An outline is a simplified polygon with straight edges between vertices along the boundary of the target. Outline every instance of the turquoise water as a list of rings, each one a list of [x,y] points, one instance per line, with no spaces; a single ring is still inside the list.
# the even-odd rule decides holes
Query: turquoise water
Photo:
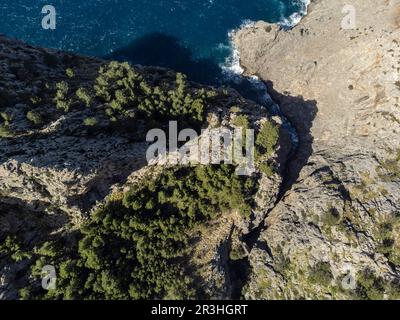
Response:
[[[102,57],[110,57],[130,60],[135,63],[154,64],[166,66],[189,73],[195,80],[203,81],[218,76],[219,67],[231,53],[228,33],[249,20],[263,20],[271,22],[281,21],[297,12],[304,11],[304,1],[298,0],[97,0],[84,1],[80,0],[0,0],[0,33],[26,41],[33,44]],[[57,9],[57,30],[42,30],[41,25],[42,15],[41,10],[45,4],[51,4]]]

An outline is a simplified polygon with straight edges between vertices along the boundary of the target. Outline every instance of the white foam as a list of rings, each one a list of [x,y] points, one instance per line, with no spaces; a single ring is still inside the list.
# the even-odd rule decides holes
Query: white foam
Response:
[[[235,78],[243,74],[244,70],[241,66],[240,62],[240,58],[239,51],[232,43],[232,51],[230,56],[226,59],[225,63],[221,66],[224,76],[230,80],[234,80],[235,82]]]
[[[239,51],[234,44],[232,38],[235,33],[239,30],[245,28],[254,26],[256,22],[251,20],[245,20],[238,29],[234,29],[229,32],[228,35],[230,39],[231,53],[230,55],[221,66],[225,77],[231,80],[235,81],[238,75],[242,75],[245,70],[241,67],[240,60],[240,55]],[[301,20],[308,12],[308,7],[311,1],[309,0],[294,0],[299,3],[300,11],[293,14],[287,18],[283,18],[278,23],[281,27],[286,29],[291,28],[298,24]]]
[[[226,59],[225,63],[221,65],[225,79],[229,81],[233,81],[239,83],[243,80],[242,75],[245,72],[240,63],[240,53],[233,41],[233,35],[239,30],[248,27],[254,26],[256,22],[249,20],[245,20],[240,27],[229,32],[231,52],[230,56]],[[260,80],[257,76],[252,76],[247,78],[260,94],[257,102],[261,104],[269,106],[270,111],[274,114],[280,114],[280,116],[283,121],[283,126],[287,128],[294,146],[297,147],[299,143],[299,139],[296,130],[290,123],[285,116],[281,114],[279,105],[276,104],[268,93],[268,90],[264,82]],[[278,25],[285,29],[291,28],[298,24],[301,20],[308,12],[308,6],[311,1],[309,0],[296,0],[300,4],[301,10],[293,14],[287,18],[282,18]]]
[[[255,22],[250,20],[245,20],[238,29],[231,30],[228,34],[230,40],[230,44],[231,54],[227,57],[225,61],[221,66],[224,76],[230,80],[240,80],[236,77],[243,74],[245,70],[241,67],[240,60],[240,55],[239,51],[234,44],[232,39],[234,34],[240,29],[249,27],[254,26]]]
[[[310,0],[296,0],[299,4],[300,8],[301,8],[299,12],[296,12],[287,18],[282,18],[280,22],[278,24],[284,28],[291,28],[298,24],[305,15],[307,15],[308,11],[308,7],[310,3]]]

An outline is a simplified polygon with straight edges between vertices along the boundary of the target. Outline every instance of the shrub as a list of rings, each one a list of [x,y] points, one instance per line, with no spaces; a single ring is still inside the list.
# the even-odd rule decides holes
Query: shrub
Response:
[[[272,176],[274,174],[274,170],[272,166],[269,164],[265,162],[263,162],[258,165],[258,168],[260,171],[261,172],[268,177]]]
[[[62,98],[67,95],[69,90],[69,86],[67,82],[63,81],[56,83],[57,94],[56,92],[56,97],[58,97]]]
[[[376,251],[382,254],[392,263],[397,266],[400,265],[400,256],[399,245],[397,237],[398,229],[399,231],[400,222],[397,215],[389,217],[384,223],[379,224],[375,237],[379,244]]]
[[[67,68],[66,70],[66,74],[68,78],[73,78],[75,75],[74,71],[70,68]]]
[[[42,256],[51,257],[56,257],[58,252],[59,252],[59,248],[56,247],[55,244],[49,241],[42,243],[41,247],[35,250],[35,253]]]
[[[381,165],[381,166],[377,168],[377,172],[380,178],[384,181],[399,181],[400,177],[400,148],[396,153],[394,158],[385,160]]]
[[[275,147],[278,141],[279,136],[279,132],[277,127],[269,121],[266,121],[262,123],[259,133],[257,134],[256,141],[257,153],[260,155],[264,155],[268,156],[268,157],[272,155],[275,149]]]
[[[0,112],[0,115],[3,120],[3,121],[5,125],[9,125],[10,124],[12,120],[12,116],[5,112]]]
[[[371,269],[367,268],[357,274],[357,286],[356,293],[359,298],[365,300],[382,300],[384,297],[385,289],[384,282],[382,278],[376,276],[374,272]]]
[[[270,176],[274,174],[274,168],[268,162],[275,149],[279,136],[279,132],[277,127],[269,121],[264,121],[261,125],[260,129],[256,137],[255,146],[255,158],[256,164],[259,170],[265,175]]]
[[[29,111],[26,115],[27,119],[35,125],[37,126],[42,124],[43,123],[43,119],[39,112],[33,111]]]
[[[42,100],[40,97],[31,97],[30,100],[33,105],[35,105],[39,104]]]
[[[0,257],[3,256],[9,256],[13,261],[18,262],[25,259],[30,259],[31,255],[21,249],[21,246],[18,240],[14,237],[8,236],[5,240],[0,246]]]
[[[248,129],[250,126],[248,117],[245,115],[240,115],[234,118],[233,124],[237,127],[239,127],[243,129]]]
[[[120,119],[128,119],[132,110],[136,118],[162,122],[166,119],[179,121],[182,126],[188,126],[197,128],[204,122],[205,112],[204,90],[199,90],[195,93],[188,85],[184,74],[176,73],[175,88],[171,90],[171,88],[165,84],[153,87],[131,66],[127,63],[112,62],[107,65],[100,67],[99,74],[94,85],[94,89],[97,98],[106,104],[106,113],[112,121],[116,121]]]
[[[0,126],[0,137],[2,138],[7,137],[11,137],[14,135],[10,127],[11,122],[12,120],[12,116],[4,112],[0,112],[0,116],[3,120],[3,124],[1,125]]]
[[[338,224],[339,223],[341,218],[340,215],[340,214],[336,208],[332,207],[330,207],[327,212],[324,212],[322,216],[322,220],[323,225],[329,226],[333,226]]]
[[[79,100],[83,102],[87,107],[91,107],[90,106],[92,102],[92,98],[89,93],[88,93],[86,89],[82,88],[79,88],[76,92],[76,94]]]
[[[230,108],[230,112],[233,113],[238,113],[242,110],[237,106],[233,106]]]
[[[87,126],[92,127],[97,125],[98,124],[98,120],[94,117],[89,117],[85,119],[84,120],[84,124]]]
[[[247,255],[246,251],[244,249],[241,245],[238,245],[231,249],[230,254],[230,260],[236,261],[239,260],[244,259]]]
[[[8,125],[4,125],[4,124],[0,126],[0,138],[2,138],[13,137],[14,135],[13,131],[12,131]]]
[[[64,112],[68,112],[70,108],[71,105],[71,101],[69,100],[58,100],[57,99],[56,104],[57,109],[60,109],[64,111]]]
[[[68,112],[70,108],[72,101],[66,96],[68,95],[69,87],[68,83],[62,81],[56,84],[56,96],[54,100],[56,104],[57,109],[60,109],[64,111],[64,112]]]

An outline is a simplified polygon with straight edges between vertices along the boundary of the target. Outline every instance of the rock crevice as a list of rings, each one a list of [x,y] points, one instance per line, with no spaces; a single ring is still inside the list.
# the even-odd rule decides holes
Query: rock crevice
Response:
[[[261,22],[245,27],[234,35],[234,42],[240,53],[241,64],[247,75],[256,75],[266,83],[271,96],[280,105],[282,112],[299,132],[299,150],[288,166],[286,191],[276,205],[269,213],[264,228],[250,253],[252,271],[244,293],[247,298],[371,298],[371,293],[363,285],[364,270],[372,270],[374,277],[388,280],[387,288],[380,291],[380,298],[393,296],[393,287],[400,280],[399,263],[400,243],[396,235],[382,231],[385,226],[398,231],[397,224],[400,182],[398,178],[400,137],[399,114],[399,91],[397,87],[400,63],[398,15],[400,7],[400,1],[364,1],[319,0],[311,2],[309,14],[292,30],[280,30],[279,26]],[[342,10],[346,4],[354,6],[356,15],[356,29],[348,30],[342,28],[341,23],[345,15]],[[357,281],[356,289],[344,290],[340,281],[348,273]]]

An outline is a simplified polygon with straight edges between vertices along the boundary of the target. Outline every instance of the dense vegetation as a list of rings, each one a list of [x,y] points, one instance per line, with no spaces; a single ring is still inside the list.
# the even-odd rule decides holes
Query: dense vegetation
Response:
[[[101,127],[110,126],[118,127],[122,123],[134,130],[142,126],[158,127],[165,123],[165,119],[178,121],[183,128],[187,126],[198,129],[205,120],[205,107],[217,94],[214,90],[205,88],[195,88],[188,83],[185,74],[162,71],[149,75],[145,72],[141,71],[127,63],[120,63],[114,61],[100,66],[97,72],[80,71],[78,67],[67,67],[64,75],[58,76],[58,80],[53,82],[41,82],[35,96],[25,97],[21,95],[22,103],[30,108],[25,114],[26,118],[33,128],[40,128],[59,118],[63,114],[81,110],[90,113],[90,127],[101,123]],[[20,127],[13,128],[13,119],[9,114],[0,109],[0,138],[12,137],[23,133]]]
[[[261,172],[267,175],[273,175],[274,169],[269,162],[272,155],[278,142],[279,136],[279,132],[276,126],[269,121],[262,122],[262,124],[258,134],[257,135],[255,143],[256,145],[255,155],[256,163],[258,167]]]
[[[22,246],[20,242],[17,238],[18,237],[9,235],[1,242],[0,247],[0,257],[4,257],[8,256],[12,261],[18,262],[25,259],[29,259],[31,258],[31,254],[22,249]]]
[[[69,249],[61,242],[46,242],[34,250],[35,263],[32,269],[32,276],[40,278],[42,267],[51,264],[59,267],[56,289],[47,292],[38,288],[36,282],[29,288],[25,288],[20,292],[23,298],[33,297],[75,299],[137,299],[160,298],[189,298],[201,295],[201,285],[194,282],[194,275],[187,272],[188,264],[185,255],[191,230],[229,210],[236,210],[246,217],[250,213],[251,201],[255,188],[252,178],[240,178],[234,174],[234,166],[205,166],[172,168],[165,171],[155,179],[145,179],[124,195],[117,195],[110,199],[108,203],[94,213],[79,233],[77,245]]]
[[[114,122],[134,119],[135,121],[142,120],[150,121],[152,125],[159,124],[166,119],[179,121],[183,125],[189,125],[197,127],[204,122],[206,100],[215,96],[215,91],[202,89],[194,90],[189,87],[185,75],[177,73],[174,82],[158,79],[146,80],[144,76],[128,63],[113,62],[100,67],[98,74],[92,85],[85,87],[70,87],[68,82],[62,81],[56,84],[56,88],[54,101],[58,109],[68,113],[72,106],[93,108],[93,120],[104,113],[110,121]],[[72,69],[67,69],[69,83],[76,76]]]
[[[0,115],[0,120],[2,120],[2,124],[0,126],[0,138],[12,136],[12,132],[10,128],[10,124],[12,120],[11,116],[4,112],[1,112]]]
[[[383,278],[378,276],[370,269],[366,268],[357,274],[357,287],[355,291],[355,298],[363,300],[381,300],[387,298],[392,300],[396,300],[400,299],[400,283],[397,283],[383,279]]]

